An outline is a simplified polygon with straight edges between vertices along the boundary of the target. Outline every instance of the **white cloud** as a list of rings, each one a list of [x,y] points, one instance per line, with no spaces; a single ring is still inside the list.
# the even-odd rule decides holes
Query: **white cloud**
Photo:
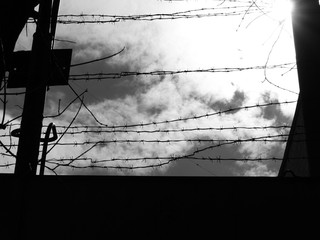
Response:
[[[180,88],[180,79],[165,78],[142,90],[137,95],[111,100],[105,100],[88,106],[99,121],[110,126],[119,125],[126,125],[162,121],[190,117],[197,115],[216,112],[198,95],[192,94],[191,89]],[[261,131],[246,131],[242,130],[234,131],[214,131],[158,133],[109,133],[78,135],[66,135],[62,142],[74,143],[74,146],[57,146],[55,150],[51,152],[48,158],[74,158],[90,148],[92,144],[82,146],[78,144],[89,141],[94,142],[109,140],[164,140],[208,138],[217,139],[243,139],[268,135],[277,134],[277,130]],[[196,142],[144,143],[111,143],[99,145],[82,156],[91,158],[95,161],[103,159],[107,160],[133,158],[164,157],[186,155],[196,146],[200,149],[204,146]],[[151,126],[130,128],[123,128],[123,130],[132,130],[178,129],[189,128],[220,127],[247,126],[258,126],[271,125],[275,123],[273,119],[268,120],[261,117],[263,111],[258,108],[245,111],[239,111],[233,114],[224,114],[217,116],[185,121],[178,121],[171,124],[151,124]],[[275,144],[253,143],[239,145],[239,153],[249,157],[257,158],[266,153],[272,148]],[[97,164],[101,166],[112,166],[132,167],[162,162],[157,160],[129,161],[108,161]],[[57,125],[68,125],[78,109],[75,104],[59,119],[46,119],[47,123],[54,120]],[[83,108],[75,122],[77,126],[97,125],[95,119]],[[136,174],[149,173],[154,169],[150,168],[132,172]],[[73,164],[86,166],[90,165],[90,161],[78,161]],[[69,171],[62,168],[62,172]],[[165,171],[166,167],[160,170]],[[52,106],[52,111],[56,112]]]
[[[85,25],[59,25],[57,33],[58,37],[76,41],[74,56],[76,60],[97,57],[108,52],[115,52],[126,46],[125,51],[120,55],[107,61],[104,68],[114,68],[135,71],[174,70],[237,67],[248,67],[258,65],[264,65],[277,35],[274,31],[276,25],[267,25],[263,28],[253,21],[247,29],[243,26],[236,32],[241,16],[235,17],[218,17],[190,20],[143,22],[134,21],[115,24]],[[263,103],[265,94],[269,93],[272,99],[283,101],[295,99],[295,95],[281,90],[264,81],[265,75],[263,69],[232,73],[209,73],[183,74],[176,76],[138,76],[134,78],[136,91],[134,95],[122,95],[115,99],[110,99],[106,96],[100,95],[100,101],[88,104],[89,108],[101,122],[111,125],[117,125],[147,122],[154,122],[187,117],[220,111],[216,106],[232,107],[236,91],[245,95],[239,105],[251,105]],[[172,12],[179,10],[214,6],[209,2],[204,3],[190,2],[183,4],[148,1],[86,1],[62,1],[61,13],[92,13],[133,14],[153,12]],[[239,139],[276,134],[278,130],[258,131],[227,131],[179,133],[132,134],[126,133],[109,134],[65,135],[62,142],[78,142],[118,139],[144,140],[159,139],[187,139],[204,138]],[[85,155],[97,159],[126,158],[186,154],[200,144],[184,142],[165,144],[156,143],[150,144],[110,144],[94,148]],[[169,125],[155,125],[135,130],[166,128],[178,129],[187,128],[250,126],[266,126],[275,124],[276,120],[263,118],[262,109],[257,108],[225,115],[173,123]],[[287,28],[270,55],[269,64],[275,64],[293,61],[294,57],[292,40]],[[281,75],[289,69],[267,70],[267,76],[276,84],[297,91],[297,83],[290,84],[296,79],[294,71]],[[270,152],[274,144],[251,143],[239,145],[239,154],[255,158]],[[47,157],[54,158],[63,158],[76,157],[91,146],[59,146]],[[273,174],[266,164],[254,163],[240,166],[250,168],[243,175]],[[46,119],[47,123],[54,120],[57,125],[67,125],[76,113],[78,105],[74,105],[58,119]],[[97,124],[91,115],[83,108],[74,125],[82,126]],[[283,105],[280,109],[285,116],[292,116],[295,105]],[[49,96],[47,112],[56,112],[57,103]],[[130,161],[103,163],[110,166],[132,166]],[[147,164],[151,162],[137,161],[133,164]],[[150,168],[137,173],[150,173]],[[71,97],[63,94],[59,98]],[[78,161],[80,165],[89,163]],[[262,19],[264,24],[268,20]]]
[[[249,167],[249,169],[244,171],[244,176],[261,176],[272,177],[277,176],[277,172],[273,171],[268,168],[267,164],[262,163],[258,162],[253,162],[255,163],[250,163],[245,167]]]

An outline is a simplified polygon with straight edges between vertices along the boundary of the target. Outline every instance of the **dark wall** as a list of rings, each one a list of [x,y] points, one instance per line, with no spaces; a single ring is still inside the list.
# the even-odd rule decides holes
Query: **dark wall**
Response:
[[[65,176],[61,177],[49,176],[20,180],[11,175],[1,175],[0,179],[2,188],[2,195],[0,199],[1,213],[0,235],[2,239],[12,239],[16,238],[27,239],[37,238],[48,239],[126,239],[130,238],[145,239],[209,239],[272,239],[282,237],[299,237],[306,239],[318,231],[319,202],[320,198],[319,185],[319,180],[315,179],[245,178],[140,177],[129,177]]]

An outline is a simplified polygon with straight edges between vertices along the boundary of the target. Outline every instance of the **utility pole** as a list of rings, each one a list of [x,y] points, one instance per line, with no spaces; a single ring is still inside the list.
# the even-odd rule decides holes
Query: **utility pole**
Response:
[[[318,110],[320,105],[320,8],[318,0],[292,0],[294,4],[294,9],[292,15],[292,22],[298,72],[300,91],[301,104],[305,130],[309,171],[309,176],[314,177],[320,177],[320,122]]]
[[[41,134],[46,91],[50,75],[50,54],[52,43],[52,36],[50,33],[51,13],[52,7],[52,0],[40,0],[39,14],[36,31],[33,37],[33,41],[31,57],[31,61],[29,67],[28,80],[26,88],[26,92],[22,116],[21,127],[19,137],[19,141],[15,171],[15,174],[20,176],[31,175],[35,175],[37,170]]]

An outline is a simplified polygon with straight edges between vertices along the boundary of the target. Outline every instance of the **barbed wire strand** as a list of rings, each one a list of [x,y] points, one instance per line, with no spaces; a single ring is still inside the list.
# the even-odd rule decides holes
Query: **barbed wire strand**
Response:
[[[136,130],[128,130],[127,127],[142,127],[154,125],[172,123],[182,121],[194,120],[207,117],[224,114],[233,111],[238,111],[242,109],[250,109],[256,107],[265,107],[277,104],[284,104],[293,103],[297,101],[285,102],[273,102],[234,108],[223,111],[190,117],[161,121],[145,123],[108,126],[99,121],[94,114],[86,105],[82,96],[85,93],[79,94],[69,85],[77,97],[72,101],[68,105],[62,112],[59,111],[58,115],[48,116],[46,117],[59,117],[72,103],[78,99],[80,100],[80,106],[75,116],[67,127],[63,126],[65,130],[59,139],[56,143],[51,143],[52,147],[48,152],[49,153],[55,146],[76,145],[76,146],[94,144],[75,158],[70,159],[69,167],[76,168],[87,168],[90,166],[82,166],[72,165],[72,163],[87,159],[82,157],[97,146],[101,144],[107,144],[114,143],[118,144],[129,143],[164,143],[187,142],[211,143],[218,142],[218,144],[206,146],[199,149],[197,148],[189,154],[164,158],[162,160],[168,159],[168,161],[149,165],[133,166],[108,166],[92,165],[89,167],[96,167],[122,169],[133,169],[161,167],[179,159],[204,160],[223,159],[219,157],[214,158],[210,157],[198,157],[194,155],[216,147],[220,147],[230,144],[243,144],[249,142],[285,142],[287,139],[271,139],[274,138],[285,138],[289,136],[285,134],[272,135],[256,137],[252,137],[247,139],[171,139],[153,139],[149,140],[143,139],[118,139],[112,140],[90,141],[72,143],[64,142],[60,142],[64,135],[69,134],[69,129],[77,129],[71,127],[78,115],[83,105],[100,126],[106,128],[105,132],[133,133],[152,133],[165,131],[169,132],[186,131],[183,129],[176,129]],[[215,16],[221,16],[220,13],[194,14],[191,13],[212,10],[203,8],[167,14],[157,14],[135,15],[124,16],[110,15],[95,15],[91,14],[71,15],[64,17],[78,17],[82,18],[89,17],[114,18],[114,19],[85,21],[79,22],[76,24],[87,23],[105,23],[109,21],[113,21],[142,20],[146,21],[187,18],[197,18]],[[197,72],[201,72],[201,70],[185,70],[181,71],[158,71],[146,73],[132,72],[128,72],[116,73],[114,76],[154,75],[161,75]],[[262,9],[256,4],[257,0],[253,1],[245,1],[252,4],[244,11],[224,13],[222,16],[243,14],[242,21],[247,14],[251,13],[251,8],[255,7],[254,11],[262,11]],[[0,153],[0,155],[16,157],[0,140],[0,145],[6,149],[7,153]],[[188,128],[190,132],[203,130],[218,130],[218,128]],[[276,160],[281,159],[276,157],[270,158],[251,158],[252,161]],[[158,157],[152,157],[148,158],[136,158],[135,161],[158,160],[162,159]],[[107,161],[134,161],[134,157],[130,159],[126,158],[113,158]],[[226,127],[219,130],[237,130],[242,128],[247,130],[251,127]],[[56,167],[52,168],[47,166],[45,167],[56,174],[55,169],[64,165],[60,162]],[[80,133],[97,133],[99,130],[84,130]],[[108,160],[92,160],[91,163],[97,164]],[[75,64],[75,66],[82,65],[97,61],[97,59],[85,63]],[[11,141],[11,135],[5,135],[10,137],[10,148],[16,146]],[[13,163],[0,165],[1,166],[9,167],[14,165]],[[9,121],[5,124],[12,126],[11,122],[21,116]],[[66,20],[65,24],[70,24],[72,20]],[[266,129],[278,129],[278,127],[271,127]],[[234,71],[226,68],[225,72]],[[242,158],[242,160],[247,161],[250,158]],[[221,5],[227,0],[224,0],[219,4]],[[233,9],[229,7],[219,9]],[[3,96],[6,97],[8,93],[5,92]],[[125,128],[121,130],[115,128]],[[223,158],[226,160],[233,158]],[[106,130],[111,128],[113,131]],[[263,69],[266,71],[266,65]],[[52,160],[48,162],[53,164]]]
[[[175,133],[199,132],[204,131],[232,131],[249,130],[253,130],[258,131],[256,130],[266,131],[272,129],[276,130],[279,129],[287,130],[291,129],[291,125],[282,125],[260,126],[250,126],[220,127],[205,127],[183,128],[178,128],[172,129],[168,128],[147,130],[136,130],[116,129],[112,130],[106,129],[102,126],[89,126],[91,125],[83,126],[72,126],[67,129],[71,132],[64,132],[67,126],[63,126],[55,125],[57,129],[61,128],[61,131],[57,130],[58,134],[70,135],[91,134],[95,134],[99,135],[104,134],[112,134],[114,135],[118,133],[125,134],[132,134],[132,133],[140,135],[141,134],[145,134],[168,133],[166,134]],[[11,134],[1,134],[0,138],[11,138]],[[44,129],[48,127],[48,125],[43,125]],[[296,126],[296,128],[303,128],[303,126]],[[15,124],[16,126],[20,126],[20,124]],[[41,134],[45,134],[44,130]]]
[[[252,9],[254,5],[253,3],[249,6],[222,7],[216,8],[203,8],[190,10],[171,13],[139,14],[141,15],[122,15],[100,14],[90,14],[86,13],[78,14],[69,14],[59,15],[58,18],[57,23],[62,24],[96,24],[113,23],[117,23],[127,21],[145,21],[168,20],[202,18],[222,16],[232,16],[243,15],[242,20],[249,14],[254,13],[261,11],[261,7],[256,6],[256,9]],[[222,12],[200,13],[206,11],[212,11],[214,10],[223,10]],[[235,10],[227,12],[225,10],[239,9],[241,10]],[[246,8],[242,10],[241,8]]]
[[[165,129],[167,128],[162,129],[144,130],[134,130],[118,129],[110,130],[106,129],[105,130],[103,126],[91,126],[87,125],[89,126],[80,126],[78,127],[76,126],[72,128],[77,130],[76,131],[68,132],[65,134],[73,135],[80,134],[84,134],[88,133],[93,134],[97,134],[108,133],[112,134],[119,133],[129,133],[143,134],[166,133],[189,132],[212,131],[225,131],[232,130],[230,131],[249,130],[263,130],[265,131],[271,129],[289,129],[292,127],[288,125],[268,126],[251,126],[219,127],[203,127],[187,128]],[[62,126],[57,126],[57,128],[65,128]],[[5,137],[8,135],[0,135],[0,137]],[[85,130],[80,130],[82,128]]]
[[[287,104],[292,104],[297,102],[295,99],[294,101],[274,102],[265,103],[261,104],[250,105],[239,107],[232,108],[225,110],[209,113],[188,117],[171,119],[171,120],[156,121],[145,123],[124,124],[120,125],[112,125],[103,123],[97,119],[97,118],[88,107],[84,106],[89,112],[93,117],[96,122],[100,125],[113,129],[118,128],[123,128],[142,127],[154,125],[167,124],[171,123],[182,122],[190,120],[196,120],[198,119],[211,117],[228,113],[243,110],[247,110],[255,108],[260,108],[271,106]]]
[[[239,72],[251,70],[262,70],[266,69],[287,68],[295,64],[296,63],[285,63],[281,64],[278,64],[266,66],[266,65],[261,66],[245,67],[239,68],[241,67],[219,68],[198,69],[176,70],[158,70],[146,72],[130,71],[126,71],[110,73],[101,72],[99,73],[90,73],[72,74],[69,76],[69,80],[74,81],[81,81],[86,80],[84,81],[95,80],[116,79],[125,77],[138,76],[156,76],[175,75],[179,74],[200,73],[222,73]]]
[[[141,169],[158,167],[162,166],[167,165],[172,162],[175,161],[186,158],[193,157],[197,154],[211,149],[234,144],[241,144],[249,142],[253,142],[261,140],[265,140],[262,138],[268,138],[268,136],[262,136],[260,137],[244,139],[239,139],[232,142],[220,142],[217,144],[207,146],[202,148],[198,148],[189,154],[179,156],[161,157],[156,157],[122,158],[116,158],[100,160],[94,160],[91,158],[85,158],[79,159],[81,158],[60,159],[57,161],[60,161],[54,169],[62,166],[66,167],[67,166],[77,168],[88,168],[88,166],[82,166],[72,165],[75,161],[82,160],[80,161],[86,160],[90,160],[90,167],[96,167],[109,168],[108,166],[102,165],[97,166],[92,164],[104,163],[107,162],[122,161],[126,162],[133,161],[142,161],[153,160],[160,161],[159,163],[151,164],[147,165],[125,166],[117,166],[116,169]],[[53,163],[52,160],[48,160],[48,163]],[[63,163],[63,161],[69,161],[69,163]],[[94,149],[91,146],[90,150]],[[81,154],[82,157],[85,154]],[[114,168],[112,165],[110,168]],[[276,135],[272,137],[277,137]],[[282,135],[278,135],[278,137],[280,136]],[[160,160],[167,160],[163,161]]]
[[[188,143],[210,143],[219,142],[234,143],[238,143],[250,141],[255,142],[286,142],[289,135],[287,134],[279,134],[277,135],[271,135],[259,137],[253,137],[244,140],[239,138],[237,139],[226,139],[220,138],[222,139],[198,138],[174,139],[122,139],[100,140],[93,140],[66,142],[48,143],[48,146],[72,146],[76,147],[79,146],[92,145],[95,147],[99,145],[118,144],[126,144],[139,143],[143,144],[147,143],[168,144],[185,142]],[[12,146],[17,148],[18,144],[14,144],[10,145],[0,144],[4,147]],[[281,138],[286,138],[284,139],[267,139],[270,138]]]

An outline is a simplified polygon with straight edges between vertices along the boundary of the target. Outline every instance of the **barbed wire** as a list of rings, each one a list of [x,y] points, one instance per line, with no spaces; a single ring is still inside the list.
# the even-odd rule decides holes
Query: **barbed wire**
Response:
[[[101,135],[102,134],[114,134],[118,133],[131,134],[131,133],[140,134],[170,133],[177,133],[181,132],[183,133],[190,132],[213,131],[225,131],[229,130],[233,131],[248,130],[261,130],[266,131],[272,129],[279,129],[288,130],[292,127],[290,125],[258,126],[245,126],[223,127],[206,127],[184,128],[169,129],[163,128],[164,129],[141,130],[135,130],[117,129],[111,130],[107,129],[103,126],[92,126],[90,125],[82,126],[72,126],[67,129],[71,131],[65,133],[65,135],[93,134]],[[57,130],[57,134],[62,134],[68,126],[55,125],[57,129],[61,128],[61,130]],[[1,138],[11,137],[11,134],[2,134],[0,137]],[[43,127],[47,129],[48,125],[45,125]],[[44,130],[41,134],[45,134]],[[15,126],[20,126],[20,123]],[[302,128],[304,126],[299,126]]]
[[[172,132],[205,131],[221,131],[228,130],[237,131],[242,129],[247,130],[257,130],[280,129],[290,129],[292,125],[284,124],[282,125],[267,125],[245,126],[230,126],[226,127],[222,126],[216,127],[205,127],[181,128],[171,129],[161,128],[149,130],[137,130],[135,129],[131,130],[123,129],[116,129],[108,130],[113,127],[108,126],[94,125],[77,125],[68,127],[64,125],[55,125],[57,129],[61,128],[60,132],[67,128],[71,130],[70,134],[94,133],[100,133],[98,132],[107,133],[160,133]],[[21,123],[17,123],[8,125],[10,127],[19,127]],[[0,137],[6,137],[11,136],[8,134],[2,134]],[[305,126],[300,125],[296,125],[297,128],[302,128]],[[50,125],[44,123],[43,127],[46,128]],[[45,134],[45,131],[42,132]],[[59,130],[56,131],[59,132]]]
[[[152,121],[139,123],[129,123],[114,125],[107,123],[102,123],[81,97],[87,92],[79,94],[69,85],[76,96],[64,109],[57,114],[45,117],[54,119],[62,116],[76,100],[80,100],[80,107],[68,126],[57,126],[60,136],[59,140],[54,143],[48,143],[51,147],[48,153],[56,147],[71,146],[76,147],[89,146],[76,157],[72,158],[48,159],[46,168],[55,173],[57,168],[66,167],[83,169],[90,168],[98,168],[122,170],[128,170],[152,168],[160,167],[182,159],[202,161],[278,161],[283,159],[277,156],[269,157],[247,157],[231,158],[218,156],[214,157],[197,155],[211,149],[234,145],[241,145],[249,143],[285,143],[289,135],[280,131],[290,129],[289,125],[213,127],[203,127],[173,128],[166,125],[173,123],[184,123],[188,121],[222,115],[243,110],[295,103],[297,101],[270,102],[226,109],[209,113],[163,120]],[[255,1],[228,0],[228,2],[248,3],[248,5],[230,6],[222,6],[227,0],[220,0],[218,6],[214,8],[202,8],[171,13],[164,13],[133,15],[84,14],[68,14],[59,16],[58,23],[63,24],[93,24],[114,23],[128,21],[147,21],[202,18],[220,16],[231,16],[242,15],[241,25],[247,14],[260,12],[265,15],[268,9],[263,6],[258,6]],[[199,142],[200,147],[194,146],[189,154],[162,156],[136,157],[124,158],[94,159],[94,157],[85,157],[90,151],[99,146],[130,144],[174,144],[177,143],[190,143],[194,145]],[[264,66],[258,66],[239,68],[217,68],[182,70],[160,70],[147,72],[127,71],[112,73],[98,73],[76,74],[70,75],[69,80],[74,81],[115,79],[136,76],[159,76],[194,73],[227,73],[254,70],[263,70],[279,68],[289,69],[286,73],[294,69],[296,63],[287,63],[267,66],[268,61]],[[196,137],[197,133],[205,131],[239,131],[241,130],[261,130],[270,131],[278,133],[244,138],[216,138]],[[175,136],[165,138],[163,137],[149,139],[145,138],[131,139],[127,136],[121,135],[126,134],[186,133],[186,132],[194,133],[195,137],[179,138]],[[100,134],[117,134],[121,137],[111,139],[106,138],[97,140],[93,139],[62,142],[63,136],[81,134],[85,135]],[[97,125],[73,126],[82,106],[90,113]],[[5,158],[9,157],[14,158],[15,154],[11,149],[17,148],[17,144],[11,139],[11,135],[7,133],[0,136],[2,138],[10,138],[9,143],[5,144],[0,141],[1,145],[7,152],[0,153]],[[8,168],[14,166],[14,163],[9,162],[0,164],[0,168],[4,167]],[[105,165],[106,163],[119,164],[133,162],[136,165]],[[11,127],[20,125],[12,123],[13,121],[8,121],[5,125]],[[4,99],[10,93],[3,92]],[[156,129],[142,129],[150,126]],[[86,162],[80,166],[78,162]],[[163,129],[157,126],[164,125]]]
[[[62,167],[79,168],[77,169],[94,168],[128,170],[154,168],[160,167],[181,159],[215,159],[212,157],[194,156],[197,154],[213,148],[217,148],[234,144],[238,145],[252,142],[268,144],[269,143],[285,143],[287,140],[288,134],[277,134],[275,135],[267,135],[247,138],[229,139],[202,139],[198,138],[190,139],[142,139],[122,139],[100,140],[98,141],[94,140],[79,142],[58,142],[50,144],[52,147],[65,146],[76,146],[93,145],[74,158],[61,158],[60,161],[54,160],[48,160],[47,163],[55,166],[46,168],[54,172],[57,168]],[[197,148],[190,154],[177,156],[161,157],[147,157],[125,158],[115,158],[95,160],[90,161],[90,166],[83,165],[79,166],[75,164],[77,162],[92,159],[83,157],[86,154],[99,145],[118,144],[145,144],[149,143],[158,144],[167,144],[178,143],[180,142],[204,144],[209,143],[213,144],[202,148]],[[137,164],[131,166],[125,165],[112,166],[98,165],[106,162],[116,162],[123,161],[127,163],[131,161],[148,161],[151,160],[156,160],[162,162],[141,165]],[[289,128],[285,125],[275,126],[259,127],[255,126],[251,127],[242,127],[245,129],[259,129],[264,130],[269,129],[278,129]],[[255,160],[260,161],[269,159],[270,160],[281,159],[275,157],[261,158],[251,158],[253,159],[243,158],[233,158],[236,161],[253,161]],[[268,106],[281,103],[268,103],[260,106],[260,104],[242,107],[242,109],[248,109],[258,107]],[[223,128],[202,128],[203,130],[208,129],[223,130],[231,130],[240,129],[240,127],[227,127]],[[0,165],[0,167],[8,167],[13,166],[12,162]],[[3,147],[15,148],[18,145],[11,143]],[[57,126],[65,129],[64,134],[66,134],[71,127]],[[105,126],[93,126],[96,128],[102,128],[108,131],[109,127]],[[191,128],[185,130],[192,131],[199,131],[201,128]],[[184,131],[184,129],[172,129],[173,132],[178,131]],[[222,161],[225,159],[217,156],[216,160]],[[77,129],[79,126],[73,126],[72,129]],[[6,153],[2,153],[3,156],[9,156]],[[220,112],[227,112],[232,110],[231,109]],[[133,130],[134,132],[139,133],[139,130]],[[201,116],[199,115],[194,117],[197,119]],[[86,125],[81,127],[86,130]],[[124,130],[118,129],[120,133]],[[148,132],[150,130],[140,130]],[[163,130],[157,129],[158,132]],[[227,159],[231,160],[232,158],[224,158]],[[183,119],[175,119],[179,121]],[[141,127],[141,123],[137,126]],[[124,125],[125,127],[129,127],[128,125]],[[65,161],[69,161],[69,163],[65,163]],[[240,108],[234,108],[233,110]],[[169,129],[164,129],[165,131]]]
[[[268,144],[266,143],[285,143],[287,140],[288,134],[269,135],[271,134],[258,137],[252,137],[244,139],[239,138],[237,139],[209,139],[207,138],[203,139],[199,138],[179,139],[175,138],[167,139],[127,139],[95,140],[91,140],[80,142],[58,142],[49,144],[52,148],[62,146],[71,146],[76,147],[78,146],[93,145],[84,151],[77,157],[72,159],[70,157],[68,166],[74,168],[80,168],[79,167],[71,165],[80,159],[84,160],[83,156],[99,145],[118,144],[170,144],[182,142],[189,143],[200,143],[198,144],[217,143],[201,149],[197,148],[192,154],[171,157],[166,159],[161,157],[151,157],[129,158],[113,158],[109,161],[115,160],[119,161],[122,160],[126,162],[130,161],[139,160],[143,161],[152,160],[167,161],[156,164],[152,164],[140,166],[113,166],[109,167],[103,166],[100,168],[121,169],[140,169],[160,167],[183,158],[189,158],[208,149],[217,148],[229,145],[238,144],[242,144],[252,142]],[[144,130],[113,129],[113,131],[110,131],[108,126],[90,126],[96,128],[95,132],[97,133],[102,129],[103,129],[110,133],[115,131],[120,133],[132,131],[136,133],[149,132],[148,133],[165,131],[169,132],[186,131],[190,131],[213,130],[238,130],[242,129],[251,130],[268,130],[273,129],[278,130],[290,128],[286,125],[279,126],[263,126],[241,127],[228,127],[210,128],[168,129]],[[266,106],[270,106],[276,104],[284,104],[289,102],[284,102],[282,103],[270,103],[253,105],[241,107],[241,109],[247,109]],[[71,123],[69,127],[63,126],[56,126],[64,130],[63,135],[67,134],[69,130],[79,129],[79,126],[71,126]],[[239,110],[239,108],[233,108],[216,113],[212,113],[213,116],[231,111]],[[53,168],[47,167],[52,171],[59,167],[67,166],[62,162],[67,160],[61,158],[62,164],[58,164]],[[11,143],[3,147],[17,148],[17,144]],[[87,126],[81,126],[85,134],[86,133],[90,133],[91,130],[87,130]],[[2,167],[7,167],[12,166],[12,163],[2,164]],[[198,119],[206,115],[199,115],[192,118]],[[94,160],[98,163],[103,163],[103,160]],[[146,124],[138,124],[139,127],[144,127]],[[124,125],[121,127],[133,127],[128,125]],[[249,159],[239,158],[239,162],[241,159],[245,161]],[[3,156],[9,156],[6,153],[2,153]],[[152,125],[157,125],[158,123],[153,122]],[[180,118],[175,120],[184,121]],[[99,166],[90,166],[90,168]],[[16,126],[19,124],[11,124]],[[116,128],[120,126],[112,126]],[[268,159],[276,159],[274,157]],[[48,161],[48,164],[53,162]],[[86,168],[83,166],[80,167],[82,168]]]
[[[89,164],[95,164],[99,167],[101,163],[105,163],[124,162],[145,162],[149,160],[156,161],[162,161],[171,160],[178,157],[171,156],[171,157],[160,156],[158,157],[148,157],[126,158],[115,158],[105,159],[95,160],[89,157],[79,158],[75,161],[83,162],[82,161],[86,162],[86,161],[91,163]],[[250,157],[244,157],[240,158],[232,157],[224,157],[218,156],[214,157],[210,156],[192,156],[188,157],[184,157],[180,159],[183,159],[202,160],[222,162],[225,161],[253,161],[251,162],[258,161],[282,161],[282,157],[258,157],[254,158]],[[74,159],[62,158],[60,159],[50,159],[49,158],[48,163],[53,164],[59,164],[62,162],[75,162]],[[70,165],[69,163],[65,163],[65,164]],[[91,166],[89,167],[93,166],[95,165],[89,165]]]
[[[165,144],[176,143],[184,142],[195,143],[208,143],[221,142],[238,143],[250,141],[253,142],[286,142],[287,140],[288,135],[286,134],[279,134],[281,135],[276,135],[274,136],[270,135],[257,138],[253,137],[249,139],[244,140],[242,139],[212,139],[208,138],[202,139],[198,138],[190,139],[122,139],[100,140],[93,140],[91,141],[89,140],[81,142],[76,141],[70,142],[61,142],[56,144],[52,143],[47,144],[49,145],[62,146],[72,146],[76,147],[77,146],[92,145],[99,146],[97,145],[120,144],[145,143],[156,143],[160,144],[167,143]],[[285,139],[267,139],[270,138],[284,138],[285,136]]]
[[[261,7],[247,6],[232,6],[226,7],[222,6],[222,7],[193,9],[191,10],[169,13],[142,14],[136,15],[123,15],[101,14],[90,14],[86,13],[78,14],[69,14],[59,15],[57,22],[61,24],[96,24],[113,23],[117,23],[127,21],[147,21],[166,20],[189,19],[194,19],[205,18],[209,17],[230,16],[245,15],[261,11]]]
[[[196,148],[192,153],[178,156],[154,157],[155,156],[149,157],[123,158],[115,158],[100,160],[95,160],[92,158],[81,157],[83,156],[99,144],[98,142],[75,158],[62,158],[58,160],[54,159],[48,160],[48,163],[52,163],[57,165],[52,169],[53,171],[57,168],[62,166],[64,167],[87,168],[92,168],[96,167],[105,168],[109,168],[109,166],[103,165],[96,165],[103,163],[121,161],[128,163],[129,162],[133,162],[139,161],[146,162],[152,160],[161,161],[158,163],[154,163],[145,165],[125,166],[117,166],[116,169],[141,169],[158,167],[166,165],[174,161],[195,157],[196,154],[203,152],[210,149],[217,148],[228,145],[248,143],[249,142],[257,142],[261,141],[268,140],[267,138],[287,137],[289,135],[278,134],[280,135],[268,136],[262,136],[253,138],[243,139],[239,139],[232,141],[228,142],[218,141],[218,144],[211,145],[201,148]],[[91,165],[87,166],[71,165],[78,161],[89,161]],[[114,166],[110,166],[110,168],[115,168]],[[275,157],[268,159],[275,159]],[[66,160],[69,163],[65,163]],[[285,142],[285,140],[282,141]]]
[[[120,139],[92,141],[76,142],[78,141],[70,142],[49,143],[48,146],[73,146],[73,147],[89,145],[100,146],[98,145],[119,144],[128,144],[139,143],[143,144],[148,143],[156,143],[161,144],[165,143],[166,144],[186,142],[187,143],[202,143],[225,142],[233,144],[235,143],[248,142],[248,141],[253,142],[285,142],[288,140],[286,139],[278,139],[274,140],[266,139],[261,139],[251,138],[250,140],[234,139],[154,139],[150,140],[142,139],[135,140],[129,139]],[[18,144],[9,144],[7,145],[3,144],[2,147],[18,147]],[[288,137],[288,135],[279,135],[275,137]],[[267,138],[271,138],[275,136],[271,136],[269,137],[264,137]]]
[[[284,68],[288,68],[292,70],[295,63],[281,63],[283,64],[267,65],[259,66],[245,67],[241,67],[219,68],[195,69],[183,70],[160,70],[145,72],[131,71],[127,71],[111,73],[99,72],[101,73],[88,73],[74,74],[70,74],[69,80],[74,81],[79,81],[86,80],[84,81],[95,80],[117,79],[119,78],[135,76],[156,76],[175,75],[179,74],[200,73],[222,73],[239,72],[253,70],[275,69]]]
[[[54,164],[54,167],[45,166],[48,169],[57,175],[56,169],[60,167],[68,167],[74,169],[96,169],[133,170],[143,169],[150,168],[155,169],[162,166],[167,165],[176,160],[171,157],[155,157],[153,158],[130,158],[132,159],[124,158],[118,158],[95,161],[91,160],[93,159],[87,158],[77,159],[77,161],[86,161],[91,162],[87,165],[74,165],[74,160],[70,159],[48,159],[47,162],[50,166]],[[218,156],[216,157],[185,157],[180,160],[189,160],[206,161],[215,162],[219,163],[227,161],[246,162],[251,162],[274,161],[282,161],[282,157],[261,157],[253,158],[249,157],[237,158],[231,158]],[[114,162],[118,161],[122,162],[135,161],[142,161],[152,160],[157,161],[164,160],[164,162],[157,163],[153,164],[132,166],[110,165],[99,165],[98,163]],[[14,167],[15,163],[8,163],[0,164],[0,168],[5,168]],[[64,162],[70,161],[70,163],[66,163]],[[305,158],[298,158],[302,160]],[[4,155],[1,152],[0,155]],[[295,158],[289,158],[292,159],[297,159]]]
[[[125,133],[129,134],[130,133],[143,134],[166,133],[172,133],[183,132],[181,133],[190,132],[213,131],[225,131],[229,130],[233,131],[246,130],[262,130],[266,131],[272,129],[281,129],[286,130],[292,127],[288,125],[260,126],[245,126],[223,127],[206,127],[184,128],[178,128],[174,129],[166,128],[161,129],[143,130],[137,130],[117,129],[109,130],[109,128],[105,129],[105,126],[93,126],[87,125],[89,126],[75,126],[71,128],[71,132],[65,133],[71,135],[91,133],[89,134],[97,134],[108,133],[112,134],[119,133]],[[64,129],[64,126],[57,126],[55,127]],[[0,137],[5,137],[8,135],[0,135]]]
[[[83,165],[79,165],[71,164],[74,162],[66,163],[56,163],[53,161],[49,160],[48,163],[57,166],[53,167],[48,167],[51,171],[55,172],[58,167],[68,167],[74,169],[103,169],[126,170],[151,169],[156,169],[162,167],[171,163],[178,160],[177,158],[169,158],[165,161],[161,161],[157,158],[152,159],[161,162],[143,165],[130,165],[132,166],[125,165],[101,165],[95,164]],[[257,158],[234,158],[212,157],[184,157],[180,159],[190,160],[211,161],[211,162],[215,161],[219,162],[226,161],[251,162],[272,161],[279,161],[283,160],[279,157]],[[125,162],[129,159],[113,159],[118,161]],[[135,160],[139,161],[146,161],[146,159],[141,158]],[[4,167],[8,167],[5,164]]]
[[[179,122],[183,122],[191,120],[196,120],[198,119],[211,117],[238,111],[243,110],[247,110],[255,108],[260,108],[279,105],[290,104],[296,103],[298,101],[285,101],[283,102],[272,102],[260,104],[250,105],[232,108],[227,109],[210,113],[201,114],[188,117],[183,117],[167,120],[160,121],[156,121],[144,123],[135,123],[131,124],[113,125],[107,124],[100,122],[95,116],[95,119],[99,125],[101,125],[112,129],[119,128],[123,128],[142,127],[154,125],[166,124]]]
[[[160,121],[156,121],[143,123],[144,122],[138,123],[117,125],[103,124],[98,120],[99,125],[73,126],[70,125],[66,127],[67,126],[57,125],[56,127],[57,129],[61,128],[64,136],[66,134],[93,133],[157,133],[180,132],[206,131],[213,130],[219,131],[228,130],[232,130],[234,131],[242,129],[252,130],[256,130],[260,129],[264,130],[269,129],[283,129],[291,127],[286,125],[272,126],[247,126],[239,127],[241,126],[223,127],[198,127],[194,128],[166,129],[140,130],[128,130],[128,128],[135,128],[137,127],[142,128],[148,126],[155,126],[163,124],[167,124],[179,122],[185,122],[190,120],[194,120],[216,116],[221,116],[221,115],[242,110],[247,110],[257,108],[262,108],[272,106],[297,103],[296,99],[295,101],[273,102],[263,103],[261,104],[247,105],[239,107],[231,108],[224,110],[187,117],[181,117],[173,119]],[[10,137],[10,134],[4,134],[0,136],[1,137]],[[20,124],[11,124],[10,127],[20,126]],[[83,99],[81,101],[80,96],[76,98],[83,104]],[[62,116],[59,112],[57,115],[52,115],[53,117]],[[80,131],[79,129],[85,129]],[[72,130],[70,133],[68,130]],[[44,125],[45,128],[47,125]],[[78,131],[77,133],[74,130]]]

